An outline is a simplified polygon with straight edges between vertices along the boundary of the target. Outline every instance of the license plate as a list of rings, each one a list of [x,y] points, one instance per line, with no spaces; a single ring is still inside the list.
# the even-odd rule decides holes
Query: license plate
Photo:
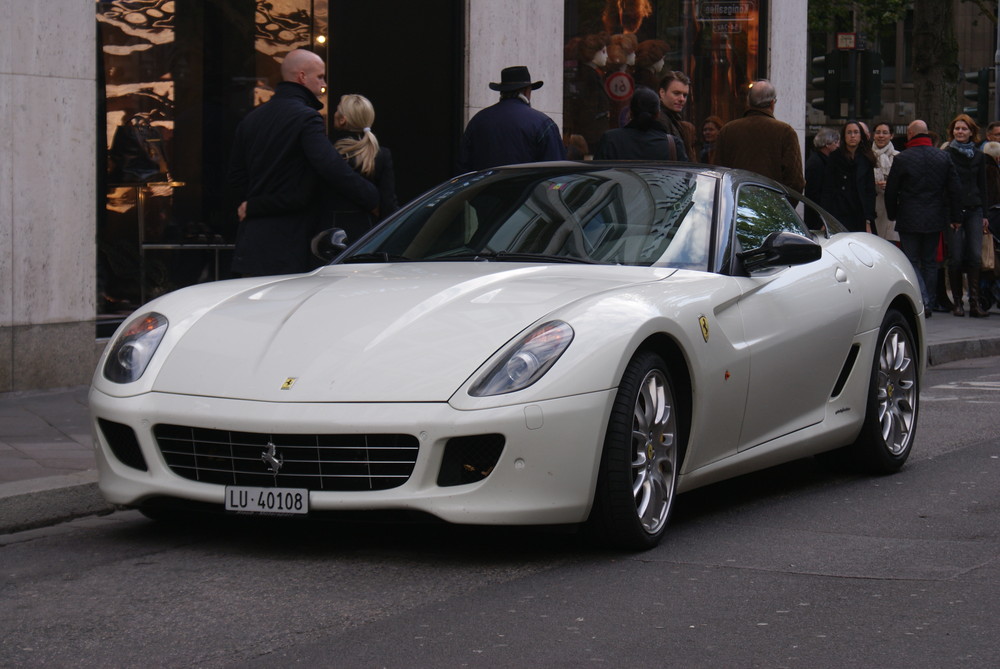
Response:
[[[309,493],[307,489],[289,488],[274,488],[235,486],[227,486],[225,492],[225,510],[258,514],[308,514]]]

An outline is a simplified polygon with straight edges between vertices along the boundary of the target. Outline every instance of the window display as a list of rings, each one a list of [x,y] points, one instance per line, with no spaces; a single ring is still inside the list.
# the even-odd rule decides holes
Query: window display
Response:
[[[270,97],[280,77],[280,60],[292,49],[307,47],[325,57],[328,9],[326,0],[207,0],[196,2],[173,0],[116,0],[95,2],[103,96],[99,96],[100,143],[105,203],[98,220],[98,317],[111,319],[160,294],[190,284],[226,277],[237,223],[236,204],[231,201],[226,179],[233,132],[240,119]]]
[[[745,96],[749,82],[764,76],[759,56],[764,0],[565,0],[564,135],[567,143],[585,141],[590,154],[604,131],[627,124],[629,101],[636,86],[645,86],[659,92],[660,83],[671,71],[680,71],[690,79],[690,96],[680,115],[685,140],[694,143],[692,155],[708,155],[701,151],[702,135],[694,131],[712,116],[724,122],[740,116],[745,108]]]

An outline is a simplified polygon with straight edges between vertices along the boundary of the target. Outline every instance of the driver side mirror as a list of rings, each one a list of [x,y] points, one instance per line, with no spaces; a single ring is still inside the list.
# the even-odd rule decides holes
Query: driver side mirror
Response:
[[[343,229],[337,228],[332,228],[321,232],[313,237],[311,241],[311,251],[313,255],[326,262],[330,262],[347,248],[347,234]]]
[[[751,273],[765,268],[806,264],[820,259],[822,252],[822,247],[814,241],[798,234],[785,231],[770,233],[759,248],[737,253],[746,270]]]

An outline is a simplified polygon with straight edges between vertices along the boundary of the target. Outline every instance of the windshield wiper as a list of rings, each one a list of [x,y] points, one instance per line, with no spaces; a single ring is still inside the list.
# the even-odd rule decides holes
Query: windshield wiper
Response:
[[[404,256],[391,254],[384,252],[371,252],[369,253],[361,253],[350,256],[341,261],[341,263],[353,263],[382,262],[386,263],[393,262],[407,262],[412,260]]]
[[[504,262],[531,262],[600,264],[593,260],[575,257],[532,253],[501,251],[491,251],[485,250],[478,252],[467,252],[433,258],[428,259],[433,261],[454,260],[470,260],[487,262],[491,261]]]

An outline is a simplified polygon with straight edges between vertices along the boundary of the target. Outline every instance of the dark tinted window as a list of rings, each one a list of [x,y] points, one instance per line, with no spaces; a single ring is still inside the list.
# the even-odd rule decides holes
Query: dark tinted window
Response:
[[[784,194],[761,186],[745,185],[738,190],[736,213],[736,236],[743,251],[760,247],[767,236],[774,232],[788,231],[808,237],[810,233]]]

